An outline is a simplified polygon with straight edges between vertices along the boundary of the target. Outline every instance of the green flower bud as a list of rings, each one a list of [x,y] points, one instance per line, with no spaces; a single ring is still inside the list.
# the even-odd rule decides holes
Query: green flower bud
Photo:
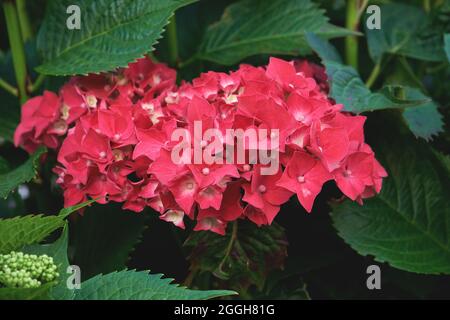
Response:
[[[57,267],[54,263],[53,258],[45,254],[40,256],[33,254],[25,254],[21,252],[15,252],[13,251],[8,254],[0,254],[0,286],[21,288],[36,288],[45,283],[51,282],[58,278],[59,274],[57,271]]]

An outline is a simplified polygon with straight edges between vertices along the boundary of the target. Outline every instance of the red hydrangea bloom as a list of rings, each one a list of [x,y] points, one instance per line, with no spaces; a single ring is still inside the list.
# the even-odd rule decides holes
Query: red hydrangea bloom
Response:
[[[295,195],[308,213],[312,211],[315,198],[327,181],[334,180],[342,192],[351,199],[359,202],[380,192],[383,178],[388,176],[365,141],[363,128],[365,117],[352,115],[342,111],[342,107],[328,97],[328,85],[323,67],[304,61],[289,62],[271,57],[267,67],[243,65],[236,71],[228,73],[212,72],[204,73],[190,83],[184,82],[178,88],[175,84],[176,72],[145,57],[117,72],[73,78],[60,89],[59,96],[46,91],[43,96],[30,99],[23,107],[22,120],[15,134],[15,143],[32,152],[40,143],[58,149],[58,166],[53,170],[58,176],[57,183],[64,189],[65,206],[77,204],[89,198],[98,198],[101,203],[111,201],[123,203],[123,208],[138,212],[149,206],[159,213],[160,218],[185,229],[185,218],[195,220],[194,230],[208,230],[224,235],[228,221],[247,218],[258,225],[270,224],[279,212],[281,205]],[[227,135],[230,129],[237,131],[254,130],[265,134],[242,140],[243,153],[239,154],[234,138]],[[216,162],[195,162],[198,150]],[[276,162],[275,166],[259,162],[261,154]],[[187,136],[179,136],[183,143],[172,139],[179,129],[185,130]],[[172,156],[180,151],[180,162],[175,162]],[[233,150],[230,163],[226,150]],[[275,170],[269,174],[262,172],[269,169]],[[206,136],[212,132],[218,133],[213,137]]]
[[[45,145],[50,148],[56,148],[58,145],[58,137],[64,135],[67,130],[67,125],[60,112],[61,102],[60,98],[55,94],[46,90],[43,95],[32,98],[23,105],[22,110],[21,121],[14,134],[14,141],[16,146],[21,145],[27,151],[31,153],[40,145]]]
[[[278,185],[297,194],[298,200],[309,213],[312,209],[315,198],[321,190],[324,183],[332,178],[332,176],[326,169],[320,160],[309,154],[303,151],[296,151],[290,159],[285,169],[281,178],[278,182]]]

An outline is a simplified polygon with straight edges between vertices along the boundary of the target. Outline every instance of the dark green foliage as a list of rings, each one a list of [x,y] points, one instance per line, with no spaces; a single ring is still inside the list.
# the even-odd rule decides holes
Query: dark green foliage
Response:
[[[130,212],[123,212],[118,205],[99,205],[97,204],[86,210],[83,215],[74,220],[72,225],[73,229],[73,253],[72,253],[74,264],[78,265],[83,270],[82,279],[88,279],[93,276],[100,273],[106,274],[117,270],[121,270],[125,268],[130,254],[138,242],[146,226],[148,215],[141,215]]]
[[[230,226],[226,235],[222,236],[208,232],[193,233],[187,240],[185,246],[190,250],[189,260],[191,264],[191,274],[211,273],[217,278],[231,285],[231,287],[239,291],[246,291],[252,284],[261,290],[264,286],[266,279],[271,271],[283,268],[287,253],[287,243],[283,228],[275,224],[269,227],[259,227],[247,221],[236,221]]]

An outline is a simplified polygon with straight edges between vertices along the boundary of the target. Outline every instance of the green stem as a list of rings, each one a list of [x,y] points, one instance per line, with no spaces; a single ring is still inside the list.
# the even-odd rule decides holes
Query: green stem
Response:
[[[424,10],[427,12],[430,12],[431,8],[430,0],[424,0],[423,3]]]
[[[369,88],[373,87],[372,86],[375,82],[377,78],[380,73],[381,69],[381,60],[377,62],[372,70],[370,75],[366,82],[366,86]]]
[[[345,41],[345,45],[346,51],[345,50],[346,62],[349,66],[350,65],[356,69],[358,69],[358,41],[356,36],[352,35],[346,37]],[[357,0],[347,0],[346,19],[346,28],[353,31],[357,30],[359,20],[358,19],[358,4]]]
[[[170,20],[167,31],[169,51],[169,64],[173,67],[177,65],[178,61],[178,44],[177,35],[176,24],[176,20],[175,13]]]
[[[32,93],[39,89],[39,88],[42,84],[46,78],[46,75],[42,74],[39,74],[35,81],[33,83],[29,84],[28,88],[28,92]]]
[[[26,62],[26,58],[20,27],[18,16],[15,4],[15,2],[11,1],[4,1],[3,4],[4,11],[11,51],[16,78],[19,94],[19,99],[22,104],[26,102],[27,98],[26,85],[27,77]]]
[[[196,275],[197,275],[198,269],[196,268],[194,268],[190,270],[186,278],[183,283],[183,285],[189,288],[190,288]]]
[[[173,226],[171,226],[171,230],[176,244],[183,256],[185,255],[184,249],[183,248],[183,244],[177,232],[177,227]]]
[[[26,9],[26,0],[16,0],[17,10],[19,21],[22,36],[22,40],[25,42],[31,39],[32,37],[32,30],[29,18]]]
[[[13,95],[16,96],[18,95],[18,91],[17,88],[16,88],[8,83],[8,82],[1,78],[0,79],[0,87],[2,88]]]
[[[363,0],[360,6],[359,7],[357,17],[358,24],[362,16],[363,15],[366,8],[368,6],[369,0]]]
[[[427,68],[427,73],[435,73],[440,71],[444,69],[448,66],[448,62],[445,62],[441,63],[436,66]]]
[[[233,221],[232,224],[232,232],[231,237],[229,242],[224,256],[217,269],[222,270],[224,264],[228,258],[231,253],[234,244],[237,238],[238,224],[238,222],[237,221]]]
[[[195,62],[198,58],[198,56],[196,55],[194,55],[184,61],[180,62],[178,65],[179,68],[183,68]]]
[[[427,92],[427,91],[422,82],[418,77],[414,71],[412,69],[405,57],[401,57],[399,58],[400,64],[409,76],[412,81],[416,83],[415,84],[425,92]]]
[[[371,73],[365,83],[368,88],[371,88],[372,86],[376,81],[378,77],[386,66],[389,64],[393,56],[394,55],[389,55],[385,58],[377,62],[371,72]]]

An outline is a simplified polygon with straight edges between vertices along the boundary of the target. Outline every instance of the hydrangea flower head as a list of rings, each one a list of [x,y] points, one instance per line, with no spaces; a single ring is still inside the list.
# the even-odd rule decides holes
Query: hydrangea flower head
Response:
[[[123,208],[139,212],[149,206],[159,213],[161,219],[184,229],[184,219],[195,220],[195,230],[208,230],[224,235],[228,221],[247,218],[258,225],[270,224],[279,213],[282,205],[295,195],[307,212],[312,212],[315,199],[327,181],[334,180],[341,191],[349,198],[360,203],[366,198],[380,192],[382,179],[388,175],[376,159],[372,150],[365,142],[363,128],[365,117],[350,114],[328,97],[328,85],[323,67],[304,61],[289,62],[272,57],[266,67],[242,65],[238,70],[228,73],[210,71],[189,82],[176,86],[176,74],[174,70],[144,58],[117,72],[73,78],[63,87],[58,95],[48,92],[30,100],[23,106],[22,121],[16,132],[15,143],[32,152],[40,143],[58,149],[58,165],[54,170],[58,176],[57,183],[64,189],[65,206],[71,206],[92,198],[100,198],[99,202],[104,203],[111,201],[123,203]],[[266,132],[251,139],[244,138],[241,146],[244,152],[239,157],[233,137],[228,136],[228,130]],[[265,174],[271,164],[255,161],[255,157],[263,154],[277,162],[271,174]],[[217,161],[195,162],[195,149]],[[181,151],[180,161],[175,162],[173,156]],[[186,134],[173,139],[181,128]],[[230,161],[225,150],[234,150]],[[217,133],[212,138],[207,134],[211,132]]]

